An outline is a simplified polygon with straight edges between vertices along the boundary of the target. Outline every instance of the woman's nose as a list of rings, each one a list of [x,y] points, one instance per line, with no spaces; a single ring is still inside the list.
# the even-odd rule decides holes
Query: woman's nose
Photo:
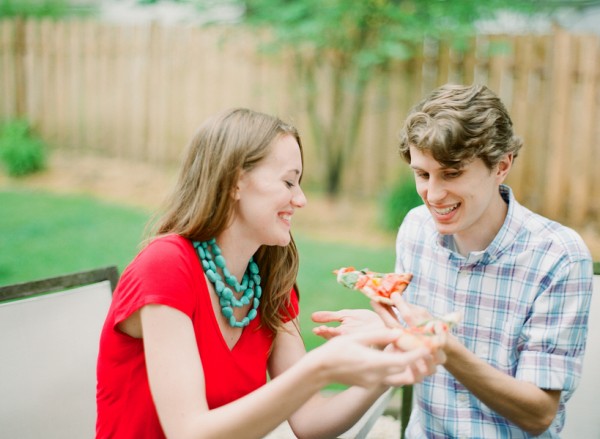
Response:
[[[305,206],[307,202],[307,199],[303,191],[300,187],[301,186],[297,186],[297,190],[294,194],[292,200],[293,205],[296,207],[301,208]]]

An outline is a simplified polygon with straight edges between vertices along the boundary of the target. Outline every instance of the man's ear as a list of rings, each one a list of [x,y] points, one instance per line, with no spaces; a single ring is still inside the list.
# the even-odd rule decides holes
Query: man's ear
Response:
[[[514,157],[512,153],[509,153],[504,156],[497,165],[496,174],[498,179],[501,184],[506,178],[508,174],[512,167]]]

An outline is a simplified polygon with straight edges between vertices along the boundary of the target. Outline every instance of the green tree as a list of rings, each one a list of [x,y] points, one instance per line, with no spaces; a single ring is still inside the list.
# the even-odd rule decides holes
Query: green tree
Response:
[[[261,29],[268,28],[272,31],[271,48],[285,49],[293,55],[301,91],[301,95],[309,120],[310,128],[325,167],[325,186],[327,193],[333,196],[338,194],[344,168],[356,148],[361,127],[366,91],[374,72],[393,60],[404,60],[412,57],[418,44],[422,44],[423,38],[460,42],[474,32],[474,25],[477,20],[490,17],[499,9],[529,10],[540,2],[500,0],[300,0],[231,0],[245,8],[244,21]],[[329,96],[327,103],[323,96]]]
[[[33,18],[40,18],[47,17],[56,18],[74,15],[80,15],[89,14],[93,12],[95,8],[91,1],[87,3],[68,1],[70,0],[0,0],[0,18],[6,17]]]

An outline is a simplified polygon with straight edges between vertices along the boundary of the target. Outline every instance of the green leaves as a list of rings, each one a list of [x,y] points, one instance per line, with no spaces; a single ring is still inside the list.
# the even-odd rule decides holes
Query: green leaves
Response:
[[[28,121],[22,120],[15,120],[4,125],[0,132],[0,158],[8,174],[12,176],[21,176],[35,172],[44,168],[46,160],[46,148],[42,140],[32,134]]]
[[[313,141],[321,151],[324,164],[324,184],[329,195],[335,196],[339,192],[345,166],[351,159],[359,138],[368,87],[375,72],[391,62],[409,60],[423,45],[424,38],[434,44],[441,41],[451,45],[457,51],[468,48],[469,37],[474,33],[477,19],[492,17],[498,9],[529,10],[538,1],[489,0],[244,0],[229,0],[245,8],[244,22],[260,29],[268,28],[272,37],[267,45],[271,50],[283,49],[293,53],[298,76],[299,102],[303,102],[309,117]]]
[[[41,18],[45,17],[56,18],[72,15],[84,15],[93,13],[95,8],[90,4],[77,4],[64,0],[0,0],[0,18],[7,17],[26,17]]]

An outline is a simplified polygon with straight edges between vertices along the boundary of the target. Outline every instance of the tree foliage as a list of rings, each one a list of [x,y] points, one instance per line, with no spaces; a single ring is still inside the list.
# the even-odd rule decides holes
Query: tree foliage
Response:
[[[10,17],[29,18],[57,18],[74,15],[87,15],[93,13],[94,8],[91,4],[75,4],[68,0],[0,0],[0,18]]]
[[[267,27],[272,30],[271,48],[290,50],[296,61],[296,68],[313,137],[325,166],[325,187],[330,196],[339,193],[343,169],[355,150],[361,126],[366,90],[374,72],[393,60],[405,60],[412,57],[416,47],[426,38],[450,41],[458,48],[473,31],[477,20],[491,17],[499,9],[533,10],[536,2],[501,0],[246,0],[242,2],[245,9],[245,21],[249,24],[261,28]],[[328,102],[323,100],[323,96],[328,96]]]
[[[236,7],[243,22],[260,30],[269,29],[272,37],[267,47],[272,50],[284,49],[294,57],[301,101],[308,116],[313,138],[321,155],[325,171],[325,190],[334,197],[339,192],[345,165],[354,152],[360,132],[366,92],[375,71],[385,68],[392,60],[407,60],[414,56],[417,47],[423,43],[424,38],[451,43],[455,49],[466,48],[467,39],[475,32],[475,24],[480,20],[493,18],[498,10],[508,10],[537,13],[565,6],[587,6],[600,0],[279,0],[171,0],[183,3],[192,2],[205,12],[227,6]],[[159,0],[137,0],[141,4],[152,4]]]

